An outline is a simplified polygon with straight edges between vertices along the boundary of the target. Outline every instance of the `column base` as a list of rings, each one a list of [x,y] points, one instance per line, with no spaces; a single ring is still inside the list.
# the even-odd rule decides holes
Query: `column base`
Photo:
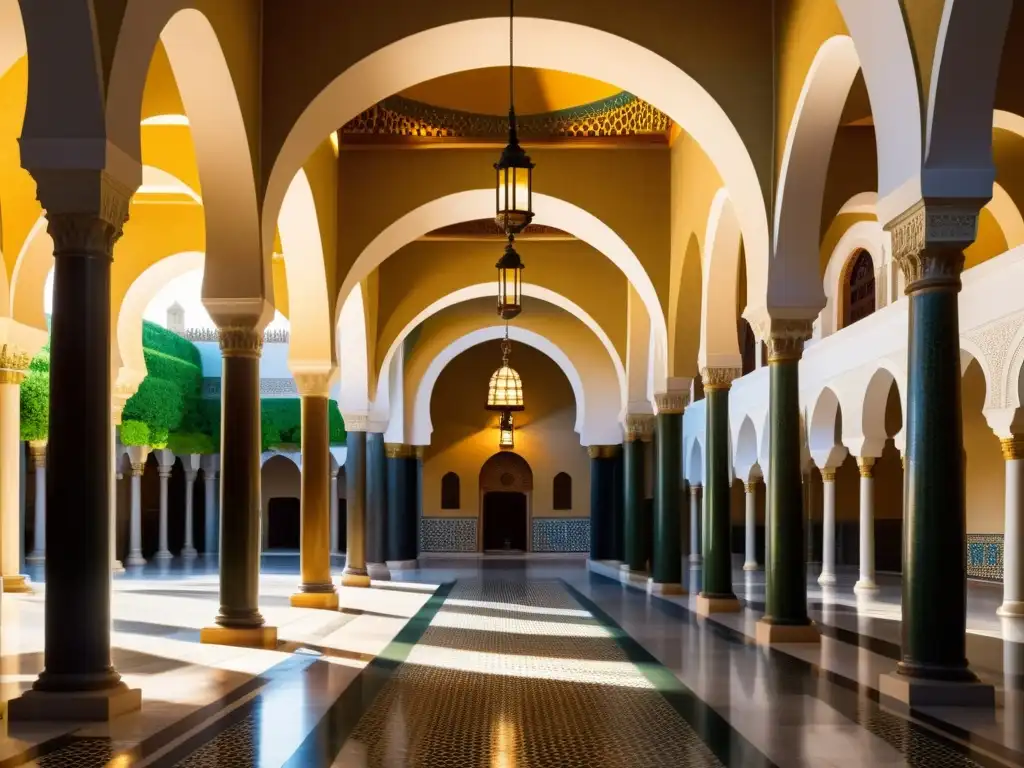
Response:
[[[342,574],[341,582],[342,586],[351,587],[369,587],[371,581],[370,576],[364,571],[349,570],[347,567]]]
[[[167,550],[162,550],[164,551],[159,551],[154,554],[153,559],[156,562],[165,562],[169,561],[173,559],[173,555]]]
[[[698,554],[691,554],[689,557],[689,562],[692,564],[703,564],[703,559],[702,555]]]
[[[745,562],[742,568],[743,571],[755,571],[759,570],[759,564],[755,561],[749,561]]]
[[[646,584],[646,590],[649,595],[687,595],[688,593],[680,583],[665,583],[655,582],[652,578],[648,578]]]
[[[198,557],[198,551],[193,547],[182,548],[181,557],[185,559],[194,559]]]
[[[391,571],[404,571],[417,570],[419,567],[418,559],[414,558],[413,559],[390,561],[386,561],[385,566]]]
[[[139,554],[129,554],[129,555],[124,564],[129,567],[144,566],[148,562]]]
[[[200,629],[200,643],[274,650],[277,645],[277,628],[265,625],[257,627],[234,628],[215,625]]]
[[[113,575],[119,575],[125,573],[125,568],[120,560],[115,559],[112,563],[111,571]]]
[[[698,615],[707,616],[718,613],[737,613],[742,611],[743,607],[739,600],[735,597],[708,597],[700,593],[696,599],[695,611]]]
[[[332,589],[330,592],[298,592],[291,595],[290,600],[291,607],[295,607],[326,610],[339,610],[339,600],[337,592]]]
[[[786,643],[799,643],[816,644],[820,643],[820,634],[813,622],[803,625],[791,625],[772,623],[761,619],[756,624],[755,641],[760,645],[772,645]]]
[[[857,581],[853,587],[853,591],[858,594],[871,594],[879,591],[879,588],[873,580],[861,578]]]
[[[1024,601],[1005,601],[997,610],[997,615],[1005,617],[1024,617]]]
[[[900,704],[910,708],[929,706],[948,706],[995,709],[995,686],[976,681],[958,682],[930,680],[910,677],[894,672],[880,675],[878,688],[881,699]]]
[[[382,581],[391,581],[391,575],[389,570],[385,563],[367,563],[367,572],[371,580]]]
[[[837,576],[833,573],[822,572],[817,580],[818,584],[822,586],[835,586],[837,582]]]
[[[635,586],[642,589],[646,589],[646,586],[649,580],[649,575],[646,571],[640,570],[630,570],[625,563],[620,570],[620,580],[623,584]]]
[[[13,575],[3,575],[2,580],[3,593],[32,593],[33,589],[29,585],[27,576],[19,574]]]
[[[123,682],[113,688],[104,690],[76,692],[57,692],[29,690],[8,703],[8,717],[11,722],[50,721],[73,721],[108,722],[121,715],[140,710],[142,705],[141,689],[128,688]]]
[[[26,556],[25,559],[26,564],[35,565],[43,565],[45,562],[45,553],[37,553],[33,552],[32,554]]]

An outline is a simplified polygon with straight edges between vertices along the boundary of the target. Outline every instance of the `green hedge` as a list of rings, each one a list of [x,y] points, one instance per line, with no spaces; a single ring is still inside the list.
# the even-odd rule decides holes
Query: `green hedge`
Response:
[[[280,445],[298,445],[301,441],[301,403],[299,398],[261,398],[261,450],[265,451]],[[207,399],[202,401],[204,420],[210,427],[209,436],[214,449],[219,451],[220,400]],[[337,402],[329,400],[329,440],[331,445],[344,445],[346,441],[346,430]]]
[[[143,348],[163,353],[168,356],[182,360],[201,368],[201,357],[197,347],[193,343],[179,335],[157,324],[144,320],[142,334]]]
[[[26,377],[20,386],[20,436],[22,440],[45,440],[48,435],[49,405],[49,347],[47,343],[31,361]]]

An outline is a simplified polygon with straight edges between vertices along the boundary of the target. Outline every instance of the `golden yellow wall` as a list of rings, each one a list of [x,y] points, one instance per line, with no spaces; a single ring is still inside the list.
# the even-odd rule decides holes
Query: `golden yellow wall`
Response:
[[[497,451],[497,415],[483,409],[486,382],[501,360],[500,342],[492,341],[473,347],[452,360],[439,377],[431,403],[431,416],[434,427],[431,445],[426,448],[423,471],[423,512],[425,516],[476,517],[480,512],[479,475],[482,464]],[[521,344],[515,346],[513,365],[523,378],[527,411],[516,415],[516,452],[531,465],[534,481],[531,505],[533,517],[585,517],[589,515],[589,458],[573,429],[576,407],[570,384],[554,362],[538,351]],[[461,505],[460,510],[440,510],[440,487],[441,477],[451,470],[460,477]],[[554,476],[563,470],[572,476],[573,506],[571,510],[552,510],[552,487]],[[466,392],[478,390],[482,397],[469,397]],[[479,382],[475,390],[468,382]]]
[[[977,237],[974,242],[964,251],[965,259],[964,269],[968,269],[1005,252],[1008,248],[1006,239],[997,221],[989,210],[983,209],[979,217]]]
[[[18,138],[20,136],[27,92],[28,70],[27,58],[21,58],[0,80],[0,207],[3,217],[0,227],[0,247],[6,263],[8,279],[13,272],[16,261],[25,239],[33,225],[38,221],[42,211],[36,199],[36,185],[29,173],[21,168]]]
[[[964,442],[966,461],[967,503],[967,533],[1004,533],[1005,467],[998,439],[981,414],[985,396],[984,375],[976,362],[972,362],[963,376],[962,387]]]
[[[831,154],[821,213],[821,230],[823,234],[844,204],[854,195],[877,190],[877,161],[875,132],[873,126],[840,127],[837,133]]]
[[[835,217],[823,235],[820,247],[820,267],[823,278],[828,266],[828,263],[840,240],[850,227],[859,222],[875,220],[875,216],[871,214],[842,214]],[[851,254],[845,254],[846,258]]]

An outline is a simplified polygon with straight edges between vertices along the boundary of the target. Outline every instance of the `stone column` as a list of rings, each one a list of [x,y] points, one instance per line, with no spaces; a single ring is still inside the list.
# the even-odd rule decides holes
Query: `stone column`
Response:
[[[200,465],[200,456],[196,454],[190,454],[182,457],[185,474],[185,519],[184,542],[181,554],[184,559],[193,559],[198,556],[194,544],[194,486]]]
[[[367,536],[366,541],[367,555],[367,570],[371,580],[390,580],[391,576],[386,564],[387,552],[387,492],[386,459],[384,437],[381,432],[367,432],[366,465],[366,504]]]
[[[338,547],[339,516],[338,483],[340,468],[331,469],[330,478],[330,552],[332,556],[339,554]]]
[[[200,633],[200,642],[253,647],[274,648],[277,641],[277,628],[267,626],[259,610],[260,524],[261,505],[260,476],[261,437],[259,365],[263,341],[262,328],[250,325],[230,325],[219,328],[220,346],[222,354],[222,399],[220,517],[220,607],[214,626],[203,628]]]
[[[836,584],[835,565],[835,534],[836,512],[836,489],[835,485],[836,469],[832,467],[823,467],[821,471],[823,486],[823,519],[822,570],[817,582],[823,586],[832,586]]]
[[[1024,617],[1024,437],[1002,438],[1001,443],[1005,464],[1005,503],[1004,554],[1004,589],[1003,602],[997,612],[1000,616],[1013,617]]]
[[[154,556],[154,561],[169,561],[173,558],[168,547],[168,484],[173,468],[175,458],[173,453],[166,449],[156,451],[158,467],[160,503],[159,512],[159,535],[158,550]]]
[[[300,566],[301,580],[298,592],[291,596],[291,606],[335,610],[339,607],[337,591],[332,581],[330,569],[329,514],[330,469],[329,394],[330,372],[295,374],[301,400],[301,517]]]
[[[201,460],[201,465],[204,481],[204,532],[205,554],[215,556],[219,555],[219,533],[220,529],[219,510],[219,496],[217,486],[217,480],[219,469],[219,456],[215,454],[203,456]]]
[[[885,227],[892,232],[893,256],[903,271],[908,299],[908,364],[906,428],[906,481],[904,524],[902,656],[895,675],[882,675],[879,692],[912,703],[994,706],[994,688],[978,684],[966,658],[965,480],[964,476],[958,296],[965,249],[976,237],[978,212],[984,201],[961,201],[943,204],[922,200]],[[944,685],[953,682],[973,685]]]
[[[645,542],[646,538],[645,505],[645,479],[644,456],[647,444],[652,441],[655,418],[652,414],[630,414],[625,419],[625,439],[623,450],[624,561],[621,567],[627,578],[642,579],[646,583],[647,560]]]
[[[386,565],[390,571],[412,570],[418,568],[416,532],[417,528],[416,487],[416,459],[412,446],[399,443],[387,443],[385,447],[387,483],[387,502],[388,516],[387,529],[388,541]]]
[[[702,487],[700,483],[690,484],[690,545],[691,549],[689,560],[691,564],[699,566],[703,562],[701,537],[702,529],[701,520],[703,508]]]
[[[32,356],[5,343],[0,350],[0,570],[2,574],[3,593],[32,592],[27,583],[27,576],[21,573],[21,545],[22,539],[20,489],[20,453],[22,449],[20,437],[20,385],[24,378]]]
[[[701,591],[696,602],[696,611],[702,615],[723,612],[738,612],[741,607],[732,589],[731,544],[731,485],[732,475],[729,445],[729,391],[732,380],[741,375],[741,369],[724,367],[706,368],[702,370],[706,407],[706,416],[705,545]]]
[[[614,552],[614,505],[615,483],[615,464],[621,451],[621,445],[592,445],[587,448],[590,459],[590,486],[591,490],[590,511],[590,561],[612,560]]]
[[[346,481],[347,485],[346,554],[346,562],[342,577],[342,586],[370,587],[370,579],[366,565],[366,489],[367,417],[358,415],[343,415],[347,433]]]
[[[111,416],[111,422],[109,430],[110,454],[110,462],[109,473],[111,484],[111,491],[109,497],[109,542],[111,569],[113,574],[120,574],[124,572],[124,567],[117,557],[118,503],[117,482],[123,477],[117,470],[119,456],[118,445],[118,428],[121,424],[123,409],[129,396],[123,387],[115,385],[112,399]]]
[[[804,342],[811,337],[811,320],[769,320],[768,337],[768,358],[770,381],[770,438],[767,486],[769,558],[766,564],[766,613],[757,624],[756,635],[758,643],[795,642],[817,642],[821,639],[808,617],[806,593],[805,528],[801,474],[801,430],[799,396],[799,364]]]
[[[30,563],[40,565],[45,562],[45,552],[46,480],[46,440],[34,440],[29,443],[30,458],[35,478],[34,527],[34,538],[33,551],[25,560]]]
[[[656,469],[654,511],[654,548],[651,573],[648,583],[648,592],[652,594],[687,594],[682,585],[681,521],[682,457],[682,415],[688,400],[688,391],[675,391],[655,394],[657,439],[655,443],[656,453]]]
[[[128,450],[131,464],[129,551],[125,563],[129,567],[146,565],[142,553],[141,513],[141,480],[149,453],[149,448],[145,446],[130,446]]]
[[[107,720],[141,707],[141,691],[126,688],[111,660],[110,475],[111,384],[110,379],[110,275],[113,247],[126,221],[131,190],[110,174],[82,170],[71,173],[48,169],[34,171],[39,199],[45,209],[54,248],[53,306],[50,342],[50,406],[47,487],[48,501],[44,668],[30,691],[9,703],[10,720]]]
[[[860,520],[859,553],[859,578],[854,587],[854,591],[860,593],[872,593],[878,591],[875,578],[874,495],[874,485],[873,470],[875,457],[856,457],[860,476],[860,494],[859,498]]]
[[[758,564],[756,554],[756,505],[758,481],[756,477],[744,484],[745,498],[745,561],[743,567],[743,571],[758,571]]]

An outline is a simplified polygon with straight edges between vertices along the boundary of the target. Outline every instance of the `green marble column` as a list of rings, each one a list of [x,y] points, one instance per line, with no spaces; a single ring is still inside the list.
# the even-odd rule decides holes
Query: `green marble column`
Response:
[[[766,565],[766,613],[757,625],[758,642],[816,642],[820,639],[808,617],[806,596],[805,527],[801,470],[801,428],[799,404],[799,362],[804,342],[811,336],[811,320],[772,320],[768,343],[770,378],[770,425],[769,470],[767,482],[768,525],[771,544]]]
[[[389,443],[385,446],[387,469],[387,498],[388,514],[387,535],[388,539],[387,562],[389,569],[404,570],[417,568],[417,554],[416,532],[417,528],[416,485],[417,462],[411,445]]]
[[[742,373],[739,368],[704,368],[702,374],[706,407],[706,460],[704,549],[702,585],[698,610],[702,612],[735,611],[740,607],[732,588],[731,533],[731,483],[732,475],[729,446],[729,391],[732,380]]]
[[[645,466],[644,457],[647,444],[651,441],[654,428],[654,416],[646,414],[627,415],[625,423],[625,439],[623,451],[624,569],[636,574],[646,571],[647,563],[647,553],[645,543]]]
[[[390,580],[391,576],[386,564],[387,546],[387,494],[386,453],[383,432],[367,432],[366,472],[366,545],[367,570],[372,580]]]
[[[611,560],[614,553],[614,526],[615,464],[622,447],[618,445],[592,445],[587,448],[591,461],[590,485],[591,491],[590,540],[590,557],[592,561]]]
[[[964,208],[920,202],[891,223],[893,255],[903,270],[909,302],[904,526],[902,656],[897,672],[902,676],[933,681],[973,681],[977,678],[968,666],[965,644],[966,620],[965,505],[958,301],[964,248],[974,240],[977,222],[977,205]]]
[[[366,565],[366,458],[367,444],[366,421],[359,416],[345,418],[347,432],[346,479],[347,484],[346,503],[346,563],[342,576],[342,586],[370,587],[370,580]]]
[[[613,467],[612,530],[611,553],[611,559],[621,564],[625,557],[625,535],[624,490],[624,461],[622,449],[614,456]]]
[[[682,416],[688,395],[683,392],[672,392],[655,394],[657,411],[656,424],[657,437],[656,442],[654,517],[654,547],[651,572],[648,588],[652,593],[673,594],[683,594],[681,555],[681,506],[683,481],[682,472]]]

